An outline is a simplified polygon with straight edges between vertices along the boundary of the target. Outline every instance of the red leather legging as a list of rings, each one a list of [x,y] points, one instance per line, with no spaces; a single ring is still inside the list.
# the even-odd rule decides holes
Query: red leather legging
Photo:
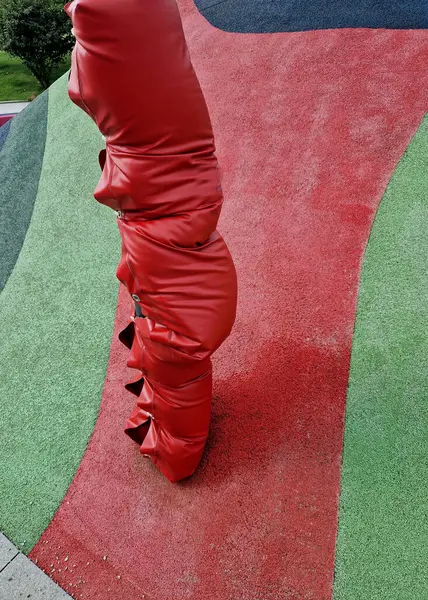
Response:
[[[121,341],[131,349],[127,365],[137,371],[136,377],[125,386],[138,397],[137,404],[126,425],[126,433],[141,446],[141,453],[150,458],[168,479],[174,482],[193,474],[201,459],[209,429],[212,389],[212,368],[210,356],[231,330],[234,320],[236,300],[236,281],[233,263],[223,239],[216,231],[204,245],[192,249],[163,246],[144,234],[144,222],[130,219],[124,214],[118,220],[122,241],[122,256],[116,275],[127,288],[133,299],[148,316],[138,317],[132,314],[128,325],[120,334]],[[191,338],[161,324],[165,321],[158,313],[159,301],[169,294],[171,305],[176,303],[178,298],[183,307],[177,309],[177,318],[184,321],[191,319],[193,323]],[[161,271],[166,285],[159,285],[159,272]],[[183,282],[190,274],[191,280],[188,286]],[[219,286],[218,273],[223,273]]]
[[[219,179],[212,129],[205,101],[191,62],[175,0],[75,0],[64,7],[72,20],[76,39],[69,82],[69,97],[93,119],[106,141],[106,149],[99,155],[102,174],[94,194],[96,200],[119,212],[118,222],[122,240],[122,257],[116,273],[146,317],[132,317],[120,337],[131,350],[128,365],[138,372],[127,386],[138,398],[137,405],[126,426],[126,432],[169,479],[176,481],[191,475],[199,464],[208,434],[212,388],[211,355],[229,334],[235,318],[237,290],[235,269],[226,245],[216,228],[223,200]]]

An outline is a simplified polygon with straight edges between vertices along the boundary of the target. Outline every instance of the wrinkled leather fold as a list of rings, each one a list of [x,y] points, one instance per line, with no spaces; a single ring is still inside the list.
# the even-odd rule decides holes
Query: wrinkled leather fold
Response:
[[[176,481],[192,475],[201,460],[209,430],[212,390],[211,356],[229,334],[235,319],[237,292],[236,274],[231,256],[223,239],[216,229],[223,201],[211,124],[202,92],[190,60],[175,0],[144,2],[136,0],[75,0],[64,7],[72,20],[76,39],[69,82],[69,97],[94,120],[106,140],[106,147],[98,157],[102,173],[93,195],[98,201],[119,212],[118,225],[122,240],[122,252],[116,275],[129,292],[138,308],[118,337],[130,351],[127,363],[136,373],[125,387],[137,397],[137,403],[125,426],[125,431],[169,480]]]

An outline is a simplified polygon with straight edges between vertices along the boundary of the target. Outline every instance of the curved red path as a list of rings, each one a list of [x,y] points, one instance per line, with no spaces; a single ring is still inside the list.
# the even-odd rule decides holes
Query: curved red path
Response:
[[[396,165],[428,107],[427,80],[428,31],[337,30],[271,35],[231,35],[211,28],[187,0],[180,1],[192,56],[210,107],[223,171],[226,202],[220,228],[230,245],[237,266],[240,283],[239,316],[233,334],[214,360],[216,383],[210,446],[198,475],[185,483],[173,486],[139,455],[138,448],[125,437],[121,430],[134,401],[123,389],[127,353],[114,338],[99,419],[87,452],[63,504],[31,555],[56,581],[79,599],[225,600],[324,599],[331,598],[345,400],[360,265],[376,209]],[[115,336],[125,322],[129,303],[121,291]]]

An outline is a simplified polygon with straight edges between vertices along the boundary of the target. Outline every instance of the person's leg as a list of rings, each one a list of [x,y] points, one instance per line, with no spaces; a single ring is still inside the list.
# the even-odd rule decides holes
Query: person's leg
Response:
[[[211,355],[227,335],[232,327],[236,302],[236,278],[232,260],[223,239],[217,232],[203,245],[193,249],[160,244],[145,233],[146,222],[120,219],[119,226],[123,243],[123,254],[116,274],[137,303],[144,318],[135,316],[131,321],[132,337],[128,366],[136,370],[136,384],[144,377],[144,382],[134,410],[126,425],[126,433],[141,446],[141,452],[150,458],[169,480],[177,481],[191,475],[199,464],[209,432],[212,392],[212,376]],[[219,276],[222,283],[219,290]]]
[[[119,229],[122,237],[122,255],[117,274],[141,309],[141,318],[137,312],[119,338],[131,349],[128,365],[136,370],[136,378],[125,386],[138,397],[137,405],[126,426],[126,431],[169,479],[174,481],[192,475],[200,460],[208,433],[212,390],[211,355],[230,333],[235,317],[237,293],[236,273],[226,245],[216,229],[223,201],[212,129],[206,104],[189,56],[176,0],[149,2],[138,0],[80,0],[65,7],[72,19],[76,38],[69,89],[71,99],[91,116],[106,139],[106,151],[99,157],[102,173],[94,194],[97,200],[117,211]]]

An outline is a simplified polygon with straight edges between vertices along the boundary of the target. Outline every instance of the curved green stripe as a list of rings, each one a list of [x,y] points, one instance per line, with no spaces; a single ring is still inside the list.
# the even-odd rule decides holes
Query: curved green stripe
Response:
[[[44,93],[29,106],[12,120],[9,133],[0,155],[0,291],[3,289],[19,255],[30,221],[37,192],[45,147],[46,130],[48,103],[48,94]]]
[[[424,121],[398,166],[380,206],[367,249],[363,266],[353,347],[347,407],[334,599],[339,600],[406,600],[428,598],[427,566],[428,562],[428,235],[428,116]]]
[[[115,267],[119,259],[120,245],[114,212],[94,201],[92,192],[99,177],[97,154],[102,140],[95,127],[83,113],[71,104],[66,93],[67,79],[63,78],[51,88],[46,149],[38,193],[31,223],[16,266],[0,298],[1,339],[0,344],[0,396],[2,400],[0,459],[3,474],[0,478],[0,529],[25,551],[30,550],[52,518],[76,471],[96,421],[106,371],[117,300],[118,285],[115,276]]]

